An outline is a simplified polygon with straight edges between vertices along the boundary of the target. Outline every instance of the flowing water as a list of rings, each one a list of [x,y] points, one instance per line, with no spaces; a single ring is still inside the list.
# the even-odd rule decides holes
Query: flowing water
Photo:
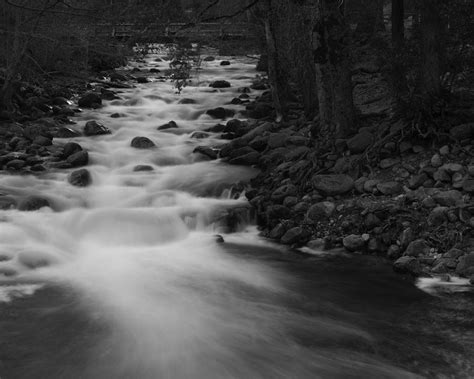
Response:
[[[0,191],[19,197],[34,194],[48,198],[53,206],[34,212],[2,211],[0,218],[0,379],[112,378],[116,379],[187,378],[352,378],[473,377],[473,298],[470,292],[439,293],[433,289],[437,282],[424,282],[422,287],[432,289],[436,297],[420,290],[412,283],[394,275],[386,262],[365,257],[290,251],[259,239],[252,225],[244,226],[239,233],[224,234],[225,243],[216,243],[215,234],[225,232],[215,221],[229,208],[246,206],[244,198],[232,199],[224,189],[257,175],[256,170],[203,159],[192,152],[197,145],[217,146],[223,142],[214,134],[205,139],[191,138],[192,133],[216,124],[204,111],[227,103],[238,94],[238,87],[248,86],[255,75],[253,59],[233,58],[231,66],[219,66],[219,61],[204,63],[201,72],[179,96],[168,82],[158,80],[120,91],[121,100],[108,101],[102,109],[84,112],[77,120],[80,129],[86,120],[100,120],[112,130],[112,135],[74,139],[89,151],[93,185],[82,189],[67,183],[67,169],[37,177],[0,175]],[[157,144],[156,149],[140,150],[129,147],[134,136],[147,136]],[[216,91],[208,86],[210,80],[228,79],[233,87]],[[152,55],[141,66],[166,69],[168,62],[156,62]],[[156,127],[173,119],[180,128],[158,132]],[[133,171],[136,165],[152,165],[153,171]],[[179,104],[181,98],[193,98],[196,104]],[[109,118],[118,111],[123,118]],[[242,106],[226,106],[240,111]]]

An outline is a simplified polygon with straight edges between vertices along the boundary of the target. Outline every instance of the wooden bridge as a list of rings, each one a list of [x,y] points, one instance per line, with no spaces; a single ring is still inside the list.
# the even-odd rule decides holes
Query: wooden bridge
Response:
[[[143,42],[159,42],[165,39],[186,38],[192,40],[200,40],[212,38],[231,39],[244,39],[251,38],[253,34],[253,26],[247,23],[202,23],[194,25],[183,23],[167,23],[169,24],[158,23],[143,25],[132,23],[121,23],[119,24],[100,24],[96,26],[95,35],[102,38],[106,37],[110,37],[121,40],[128,40],[132,39]]]

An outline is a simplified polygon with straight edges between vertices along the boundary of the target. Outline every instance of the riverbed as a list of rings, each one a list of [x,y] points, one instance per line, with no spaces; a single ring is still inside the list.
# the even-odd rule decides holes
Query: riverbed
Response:
[[[205,113],[209,109],[221,106],[234,110],[240,119],[244,106],[228,104],[255,79],[255,60],[242,57],[221,57],[205,62],[181,94],[159,74],[149,75],[151,81],[118,91],[119,99],[108,101],[98,110],[84,110],[75,120],[79,131],[90,119],[103,123],[112,131],[110,135],[73,138],[89,152],[92,184],[84,189],[68,184],[69,170],[56,170],[37,176],[0,175],[0,188],[5,192],[26,195],[42,195],[53,205],[31,213],[14,210],[0,212],[0,269],[9,276],[0,274],[0,375],[1,379],[118,378],[405,378],[469,378],[474,376],[474,293],[459,290],[459,286],[436,288],[435,282],[418,289],[414,282],[393,273],[388,261],[340,252],[296,251],[262,240],[249,218],[230,234],[218,220],[228,209],[248,206],[244,196],[230,196],[232,184],[247,181],[259,172],[254,168],[234,166],[193,153],[197,146],[217,147],[224,142],[218,133],[206,132],[205,138],[196,138],[196,131],[205,131],[219,122]],[[157,55],[149,55],[144,61],[133,63],[143,72],[153,68],[164,71],[170,63]],[[129,144],[138,135],[154,141],[155,149],[135,149]],[[214,80],[228,80],[232,87],[215,89],[208,86]],[[178,127],[158,131],[158,127],[174,120]],[[224,58],[232,63],[226,67],[219,64]],[[252,98],[263,91],[251,91]]]

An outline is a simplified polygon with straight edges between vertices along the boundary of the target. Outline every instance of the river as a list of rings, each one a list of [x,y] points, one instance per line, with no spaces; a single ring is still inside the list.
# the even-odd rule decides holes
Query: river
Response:
[[[202,69],[181,95],[166,81],[156,79],[119,92],[121,99],[107,102],[102,109],[85,111],[76,118],[78,131],[88,119],[102,122],[113,132],[109,135],[73,139],[89,151],[92,185],[83,189],[67,183],[68,170],[57,170],[38,176],[12,176],[0,173],[0,191],[23,196],[31,194],[45,196],[53,206],[29,213],[13,210],[0,212],[0,379],[43,379],[266,378],[468,378],[474,376],[474,295],[462,286],[436,287],[436,281],[424,281],[421,286],[394,274],[388,261],[338,252],[296,252],[261,239],[253,225],[242,225],[237,233],[228,234],[215,220],[229,208],[247,205],[244,197],[234,199],[227,190],[234,183],[247,180],[258,174],[255,169],[206,160],[192,151],[199,145],[215,146],[225,142],[212,133],[209,138],[199,139],[191,134],[217,124],[205,111],[228,103],[256,76],[254,59],[231,57],[231,66],[220,66],[220,59],[203,63]],[[169,63],[151,55],[138,65],[142,70],[167,68]],[[129,144],[135,136],[147,136],[158,146],[153,149],[134,149]],[[233,87],[216,90],[208,86],[213,80],[228,80]],[[172,119],[180,126],[176,129],[156,130]],[[136,165],[151,165],[152,171],[134,171]],[[179,102],[184,98],[195,99],[195,104]],[[217,243],[216,234],[222,234],[225,242]],[[241,105],[224,105],[239,112]],[[121,118],[110,118],[112,113],[121,113]]]

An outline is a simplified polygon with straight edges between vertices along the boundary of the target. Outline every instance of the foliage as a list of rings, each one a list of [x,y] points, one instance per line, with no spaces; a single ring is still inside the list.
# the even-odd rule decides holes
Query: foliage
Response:
[[[170,72],[170,78],[174,83],[177,93],[180,93],[189,83],[193,69],[197,75],[200,68],[202,61],[199,44],[195,47],[184,44],[173,44],[169,46]]]

